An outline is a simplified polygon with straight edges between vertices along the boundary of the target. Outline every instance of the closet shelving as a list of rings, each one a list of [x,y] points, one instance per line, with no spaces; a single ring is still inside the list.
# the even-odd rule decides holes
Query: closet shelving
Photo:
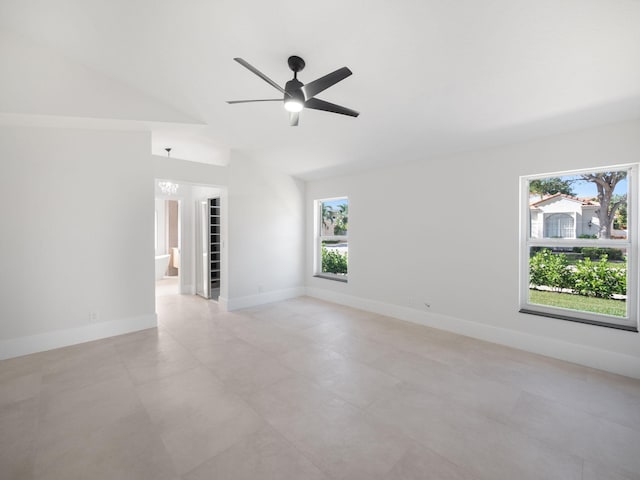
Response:
[[[210,282],[211,298],[217,300],[220,294],[220,277],[221,255],[221,216],[220,197],[208,199],[209,207],[209,226],[210,230],[209,234],[210,242],[209,253],[210,269]]]

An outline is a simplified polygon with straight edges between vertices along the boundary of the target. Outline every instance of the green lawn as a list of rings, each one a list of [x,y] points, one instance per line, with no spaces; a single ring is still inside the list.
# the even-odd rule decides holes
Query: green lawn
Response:
[[[564,293],[549,292],[530,289],[530,303],[569,309],[623,317],[626,315],[626,301],[622,300],[606,299],[596,298]]]
[[[613,268],[622,269],[627,267],[627,263],[625,262],[608,262],[607,264],[608,266]]]
[[[627,263],[626,262],[618,261],[610,261],[606,263],[609,268],[623,269],[627,267]],[[576,261],[571,262],[570,260],[569,265],[576,265],[578,261]],[[600,261],[594,261],[592,260],[593,263],[597,263]]]

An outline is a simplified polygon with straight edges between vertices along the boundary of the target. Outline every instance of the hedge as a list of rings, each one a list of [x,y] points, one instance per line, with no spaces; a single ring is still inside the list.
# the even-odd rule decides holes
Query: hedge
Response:
[[[335,250],[328,250],[323,244],[322,249],[322,272],[340,274],[347,274],[348,261],[347,257],[347,253],[343,254]]]
[[[542,249],[530,258],[530,285],[535,286],[545,286],[557,291],[570,290],[579,295],[602,298],[611,298],[615,294],[626,295],[626,268],[615,268],[608,265],[608,258],[606,254],[601,256],[598,262],[594,262],[588,257],[583,260],[579,260],[574,267],[570,266],[565,254],[554,254],[548,249]]]

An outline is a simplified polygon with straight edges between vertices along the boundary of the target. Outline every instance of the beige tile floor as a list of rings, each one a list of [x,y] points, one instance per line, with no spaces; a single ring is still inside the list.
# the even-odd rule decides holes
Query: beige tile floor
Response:
[[[160,328],[0,362],[0,479],[28,479],[279,480],[283,479],[486,480],[554,479],[569,480],[640,480],[640,381],[618,376],[311,299],[302,298],[233,313],[218,313],[215,303],[189,296],[159,295],[157,299]]]

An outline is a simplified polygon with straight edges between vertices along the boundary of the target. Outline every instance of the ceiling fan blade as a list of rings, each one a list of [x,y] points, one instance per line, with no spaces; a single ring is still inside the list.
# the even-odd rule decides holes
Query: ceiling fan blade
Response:
[[[359,117],[359,112],[345,107],[328,102],[315,98],[311,98],[305,102],[304,107],[306,108],[325,111],[355,117]]]
[[[302,88],[306,99],[310,99],[319,93],[351,75],[352,73],[350,69],[346,67],[343,67],[335,71],[306,84]]]
[[[250,64],[241,58],[234,58],[234,60],[261,78],[268,83],[281,92],[285,94],[288,93],[284,89],[271,79]]]
[[[299,120],[299,112],[290,112],[289,118],[290,124],[290,126],[298,126]]]
[[[281,102],[284,100],[281,98],[277,99],[266,99],[246,100],[242,100],[228,101],[225,103],[232,104],[246,103],[259,102],[269,102],[276,101]]]

